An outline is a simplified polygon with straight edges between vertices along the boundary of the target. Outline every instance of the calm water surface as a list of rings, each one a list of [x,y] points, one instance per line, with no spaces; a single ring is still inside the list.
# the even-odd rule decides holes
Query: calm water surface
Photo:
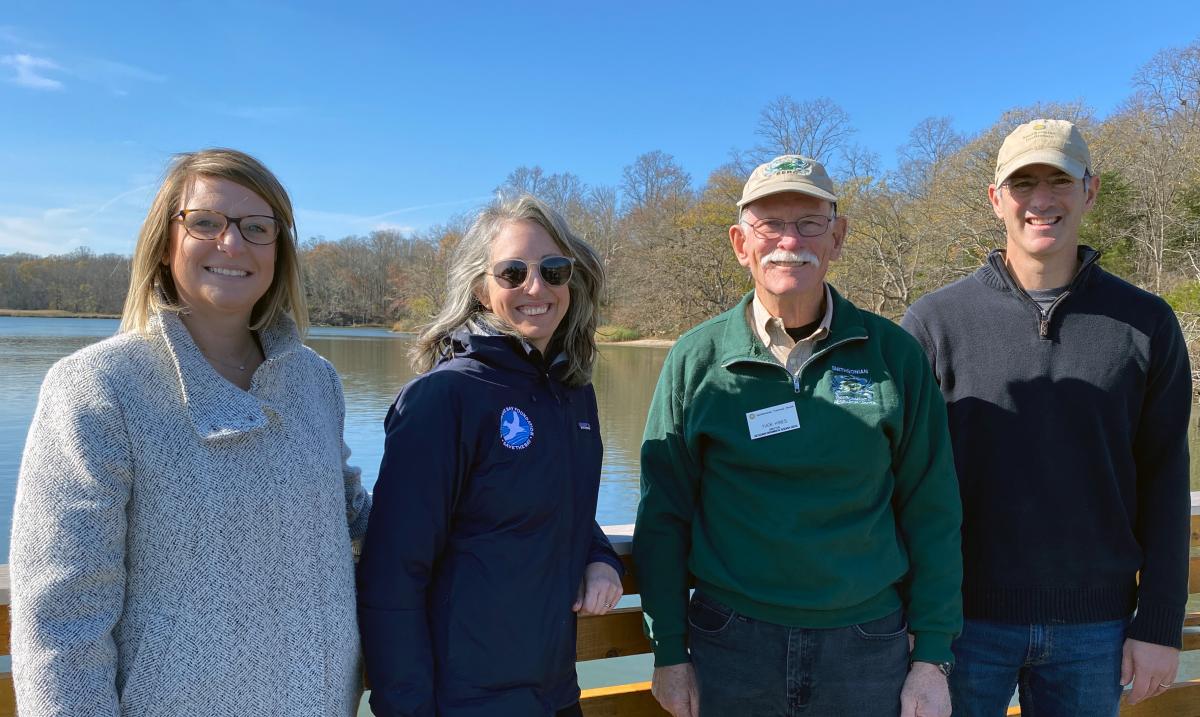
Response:
[[[0,317],[0,457],[0,562],[7,562],[11,512],[20,457],[43,377],[54,361],[84,346],[112,335],[118,326],[117,320]],[[597,520],[602,524],[633,523],[638,495],[638,452],[648,406],[667,349],[603,345],[594,378],[598,399],[605,450]],[[352,450],[351,463],[362,468],[365,485],[374,486],[383,446],[382,420],[396,392],[412,375],[405,356],[410,339],[379,329],[349,329],[319,327],[312,330],[306,343],[334,364],[344,383],[347,408],[346,440]],[[1200,490],[1200,442],[1194,419],[1189,433],[1192,450],[1192,490]]]
[[[0,475],[0,562],[7,562],[11,513],[21,453],[37,399],[38,390],[45,373],[56,360],[84,346],[112,335],[119,324],[116,320],[22,318],[0,317]],[[595,377],[605,448],[598,517],[601,524],[620,524],[633,522],[638,494],[638,450],[650,399],[666,350],[641,347],[603,346]],[[343,380],[347,405],[346,440],[353,452],[351,462],[362,467],[365,485],[374,486],[383,444],[382,419],[397,390],[412,376],[405,357],[408,339],[382,330],[314,328],[307,342],[333,363]],[[649,679],[651,668],[650,656],[642,655],[579,664],[580,680],[585,687]],[[1192,451],[1192,490],[1200,490],[1200,446],[1194,420],[1189,434]],[[1200,660],[1186,652],[1181,677],[1200,674]],[[370,717],[365,699],[359,717]],[[0,658],[0,669],[7,669],[7,658]]]
[[[0,563],[7,562],[12,507],[20,458],[43,377],[54,362],[76,350],[116,333],[117,320],[0,317],[0,367],[4,379],[0,383]],[[343,381],[347,406],[346,440],[352,451],[351,464],[362,467],[364,484],[370,489],[375,483],[383,445],[383,418],[398,389],[413,375],[405,358],[410,339],[384,330],[317,327],[312,330],[306,343],[334,364]],[[667,349],[639,347],[604,346],[595,374],[605,453],[598,512],[600,524],[633,523],[638,494],[638,451],[650,398]]]

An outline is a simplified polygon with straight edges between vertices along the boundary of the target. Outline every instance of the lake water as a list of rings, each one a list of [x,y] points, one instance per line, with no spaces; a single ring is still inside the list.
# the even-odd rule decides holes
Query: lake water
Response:
[[[0,562],[7,562],[12,508],[21,453],[43,376],[56,360],[84,346],[114,334],[118,324],[116,320],[0,317],[0,475]],[[651,395],[667,349],[605,344],[594,376],[605,448],[598,512],[600,524],[633,523],[638,495],[638,459],[640,442]],[[351,462],[362,467],[365,485],[374,486],[383,442],[382,420],[397,390],[412,376],[405,356],[409,339],[383,330],[363,329],[313,328],[307,343],[333,363],[344,383],[347,406],[346,440],[353,452]],[[579,664],[580,680],[585,687],[649,679],[651,661],[647,654]],[[1193,490],[1200,490],[1200,442],[1193,418],[1190,433]],[[1185,653],[1180,677],[1200,675],[1200,653]],[[7,669],[7,658],[0,658],[0,669]],[[372,714],[364,705],[359,717]]]
[[[84,346],[112,335],[118,327],[117,320],[0,317],[0,366],[4,380],[0,383],[0,562],[7,561],[12,506],[21,454],[43,376],[56,360]],[[640,442],[651,395],[667,349],[638,346],[604,345],[594,376],[605,449],[597,519],[603,525],[632,523],[638,498],[638,463]],[[352,450],[351,463],[362,467],[364,484],[374,486],[383,446],[382,420],[397,391],[413,375],[407,361],[408,338],[381,329],[312,328],[307,343],[333,363],[342,378],[347,403],[346,440]],[[1190,435],[1192,463],[1192,490],[1200,490],[1200,439],[1193,419]]]
[[[7,562],[12,507],[21,454],[43,377],[55,361],[84,346],[112,335],[118,327],[117,320],[0,317],[0,461],[0,562]],[[640,442],[650,398],[667,349],[605,345],[594,376],[598,399],[605,451],[597,519],[603,524],[633,523],[638,496],[638,459]],[[384,330],[316,327],[311,332],[306,343],[334,364],[343,381],[347,406],[346,440],[352,451],[351,464],[362,467],[364,484],[370,489],[375,483],[383,445],[383,418],[398,389],[413,376],[405,356],[410,339]]]

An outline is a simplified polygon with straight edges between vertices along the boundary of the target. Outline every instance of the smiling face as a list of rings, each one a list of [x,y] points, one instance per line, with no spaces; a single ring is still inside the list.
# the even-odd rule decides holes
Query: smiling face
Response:
[[[190,236],[180,221],[171,221],[169,249],[161,262],[169,267],[180,303],[197,319],[239,317],[248,325],[254,306],[268,291],[274,276],[276,245],[256,245],[245,241],[239,229],[232,222],[216,240],[201,240]],[[274,216],[271,206],[256,193],[232,181],[201,175],[192,180],[183,194],[179,210],[198,209],[213,210],[234,218],[253,215]]]
[[[787,192],[772,195],[753,201],[744,208],[741,222],[730,227],[730,238],[737,260],[751,272],[760,301],[776,316],[781,316],[778,306],[798,300],[819,305],[824,296],[823,282],[830,263],[839,257],[845,232],[845,220],[838,216],[820,236],[810,237],[800,236],[794,224],[788,226],[780,238],[764,239],[749,226],[765,219],[778,219],[793,222],[809,216],[831,216],[833,207],[829,201],[796,192]]]
[[[515,288],[510,288],[489,274],[497,262],[512,259],[520,259],[531,265],[551,256],[561,256],[565,254],[545,230],[535,222],[522,220],[507,223],[492,240],[488,273],[476,293],[481,304],[511,326],[541,352],[545,352],[557,328],[567,313],[570,303],[569,285],[555,286],[546,283],[538,270],[531,270],[524,284]]]
[[[1005,224],[1008,256],[1017,260],[1033,259],[1043,262],[1060,257],[1074,261],[1079,241],[1079,227],[1083,216],[1094,204],[1098,188],[1099,179],[1092,176],[1086,186],[1078,179],[1067,192],[1052,191],[1050,180],[1069,176],[1059,168],[1043,164],[1034,164],[1018,169],[1007,178],[1006,183],[1020,180],[1035,181],[1037,185],[1028,197],[1016,197],[1008,186],[989,186],[989,196],[995,213]]]

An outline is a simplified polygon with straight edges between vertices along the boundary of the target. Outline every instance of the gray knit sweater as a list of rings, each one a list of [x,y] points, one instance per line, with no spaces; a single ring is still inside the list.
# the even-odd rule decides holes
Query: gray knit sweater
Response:
[[[356,713],[360,685],[351,540],[364,532],[370,504],[342,438],[344,406],[341,384],[331,365],[301,343],[290,320],[279,320],[259,333],[265,356],[247,393],[220,377],[201,354],[177,315],[161,314],[143,334],[124,333],[60,360],[47,374],[23,457],[16,498],[10,559],[13,675],[21,717],[68,716],[347,716]]]

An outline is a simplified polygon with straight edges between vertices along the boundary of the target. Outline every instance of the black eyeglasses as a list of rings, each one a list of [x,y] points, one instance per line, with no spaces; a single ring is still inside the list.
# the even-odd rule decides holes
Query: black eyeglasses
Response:
[[[280,223],[273,217],[257,215],[238,217],[229,217],[217,211],[204,209],[186,209],[177,213],[171,219],[180,221],[188,234],[194,238],[206,241],[215,240],[223,234],[230,223],[236,225],[246,242],[258,245],[269,245],[277,239]]]
[[[820,236],[828,230],[833,217],[821,215],[809,215],[794,221],[787,221],[779,219],[763,219],[753,223],[742,219],[742,222],[750,227],[759,236],[766,239],[775,239],[783,236],[789,226],[795,225],[797,233],[804,237],[813,237]]]
[[[574,259],[561,256],[550,256],[544,258],[539,262],[528,262],[518,259],[510,259],[497,262],[492,268],[490,275],[496,278],[501,287],[508,289],[514,289],[522,287],[528,279],[531,267],[537,267],[542,280],[550,286],[562,286],[568,283],[572,275]]]

